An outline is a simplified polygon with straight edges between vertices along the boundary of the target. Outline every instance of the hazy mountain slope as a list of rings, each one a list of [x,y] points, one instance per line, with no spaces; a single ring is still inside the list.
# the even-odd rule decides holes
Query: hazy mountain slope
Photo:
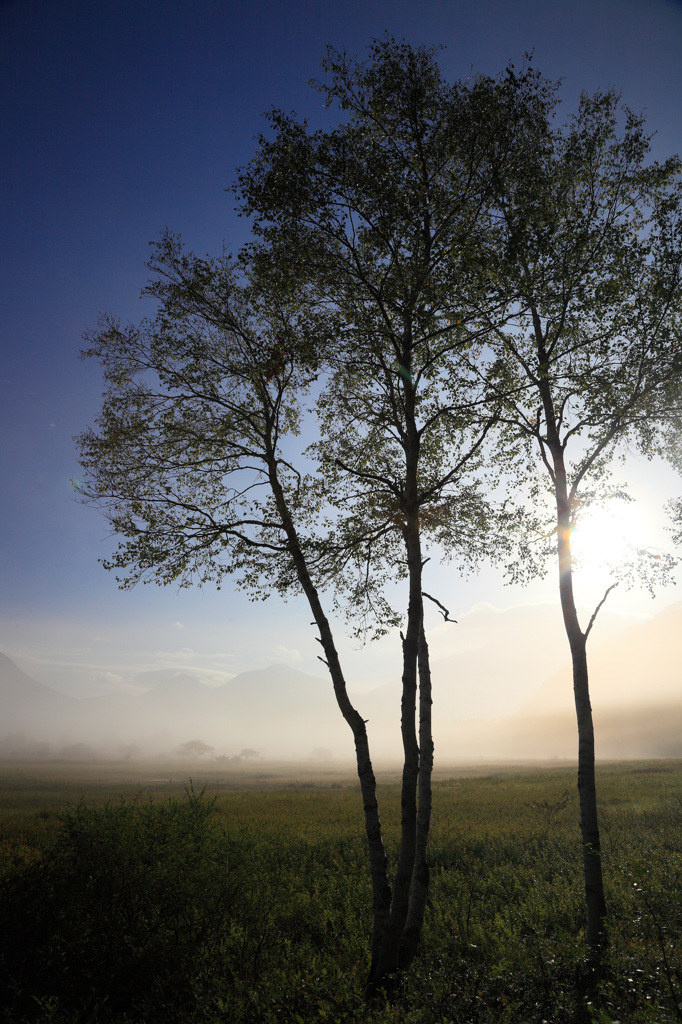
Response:
[[[682,605],[674,605],[666,608],[652,619],[633,624],[615,638],[600,644],[596,634],[588,643],[588,661],[592,701],[596,714],[601,710],[631,708],[637,706],[668,705],[682,703]],[[520,713],[537,714],[573,709],[571,670],[567,659],[561,671],[552,674],[520,707]]]
[[[352,736],[337,707],[330,681],[281,664],[244,672],[218,688],[204,684],[197,676],[168,670],[145,674],[134,681],[143,693],[116,693],[88,698],[67,697],[30,678],[8,658],[0,654],[0,750],[8,735],[21,733],[32,740],[61,744],[83,742],[110,754],[125,744],[135,744],[145,753],[171,752],[187,740],[200,739],[230,756],[249,746],[267,757],[300,757],[326,747],[337,757],[353,758]],[[437,758],[443,762],[465,759],[575,757],[576,733],[570,669],[560,628],[556,629],[557,608],[538,610],[537,637],[551,631],[551,652],[520,626],[524,620],[515,608],[499,614],[491,629],[463,631],[459,642],[470,647],[433,661],[434,729]],[[682,755],[682,606],[672,606],[654,619],[620,628],[615,615],[601,645],[595,642],[589,654],[598,757]],[[374,757],[400,756],[400,685],[398,680],[351,698],[367,722]],[[519,678],[528,665],[527,698],[519,703]]]
[[[35,735],[39,735],[46,728],[55,729],[67,724],[70,717],[78,707],[78,700],[59,693],[26,675],[11,659],[0,653],[0,732],[24,731],[29,730]]]
[[[276,665],[240,674],[221,687],[206,686],[195,676],[169,671],[154,673],[153,686],[143,694],[117,693],[85,698],[69,698],[31,679],[3,654],[0,663],[0,741],[10,733],[22,733],[33,740],[50,741],[58,744],[84,742],[100,749],[133,743],[150,753],[170,750],[191,739],[201,739],[221,751],[236,753],[245,747],[255,748],[268,756],[306,756],[317,747],[331,745],[339,754],[352,756],[352,737],[338,710],[330,682],[300,672],[288,666]]]

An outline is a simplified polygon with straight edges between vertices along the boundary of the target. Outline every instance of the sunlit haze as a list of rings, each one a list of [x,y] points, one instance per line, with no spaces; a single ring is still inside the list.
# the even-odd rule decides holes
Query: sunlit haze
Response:
[[[0,652],[14,664],[0,663],[0,693],[6,693],[0,743],[48,743],[54,751],[85,741],[94,752],[164,754],[195,738],[228,757],[245,745],[274,758],[325,750],[335,758],[352,758],[352,737],[338,715],[304,600],[250,602],[227,583],[222,590],[142,586],[124,593],[100,564],[117,545],[102,517],[76,500],[71,480],[80,474],[73,437],[95,421],[103,390],[97,365],[79,360],[83,334],[103,310],[135,322],[154,311],[151,299],[140,299],[150,242],[167,226],[197,253],[235,251],[248,239],[248,224],[236,216],[229,185],[254,152],[263,112],[274,106],[309,118],[312,129],[328,125],[332,116],[308,82],[318,74],[326,43],[362,55],[372,39],[388,32],[411,43],[441,46],[439,60],[448,79],[499,71],[532,50],[534,65],[551,80],[563,79],[561,117],[574,108],[579,93],[617,85],[629,107],[646,112],[656,160],[681,150],[679,99],[682,94],[682,3],[677,0],[578,0],[572,4],[530,0],[398,0],[229,4],[118,0],[18,0],[0,3],[0,83],[3,113],[1,178],[3,188],[1,342]],[[556,566],[527,586],[507,586],[503,569],[487,567],[467,578],[434,557],[428,568],[428,588],[458,623],[444,622],[435,605],[426,610],[434,678],[436,759],[575,756],[575,736],[568,651],[558,604]],[[673,582],[655,593],[624,581],[610,594],[589,637],[595,714],[604,756],[682,755],[680,660],[682,597]],[[679,477],[668,465],[631,456],[613,475],[633,498],[586,511],[572,536],[578,567],[575,589],[584,626],[613,580],[612,568],[637,548],[673,553],[664,504],[682,492]],[[349,686],[384,758],[398,755],[400,639],[397,633],[363,647],[338,619],[338,639]],[[15,670],[79,703],[76,710],[40,690],[30,691]],[[310,722],[301,717],[308,692],[317,695]]]

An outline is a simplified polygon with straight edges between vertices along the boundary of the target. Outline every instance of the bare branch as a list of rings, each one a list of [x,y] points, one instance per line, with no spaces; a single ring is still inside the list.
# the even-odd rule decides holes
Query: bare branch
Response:
[[[606,601],[611,591],[619,585],[620,581],[616,581],[610,586],[606,590],[603,597],[595,609],[590,619],[584,634],[585,641],[586,641],[598,614],[600,610]]]
[[[458,621],[450,618],[449,610],[439,601],[431,595],[424,591],[422,591],[422,596],[425,597],[437,605],[440,610],[445,622],[451,622],[458,625]]]

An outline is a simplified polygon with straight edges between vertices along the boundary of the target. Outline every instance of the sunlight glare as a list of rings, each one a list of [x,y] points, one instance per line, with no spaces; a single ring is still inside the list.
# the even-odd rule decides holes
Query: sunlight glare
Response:
[[[582,577],[588,580],[590,576],[618,575],[632,561],[638,548],[643,546],[644,532],[643,524],[631,504],[621,501],[610,505],[585,509],[572,532],[571,543],[572,553],[576,568]]]

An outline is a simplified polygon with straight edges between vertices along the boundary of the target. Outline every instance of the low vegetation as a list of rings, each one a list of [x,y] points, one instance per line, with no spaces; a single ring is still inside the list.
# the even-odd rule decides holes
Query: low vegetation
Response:
[[[350,776],[280,776],[259,766],[262,779],[226,772],[206,790],[167,779],[147,780],[143,795],[130,765],[120,777],[108,777],[101,767],[67,779],[62,768],[15,766],[0,771],[0,917],[6,925],[0,940],[1,1020],[7,1024],[136,1022],[174,1024],[308,1024],[314,1022],[410,1022],[414,1024],[533,1024],[584,1021],[665,1024],[682,1018],[682,762],[663,761],[605,766],[600,771],[604,867],[610,915],[609,945],[601,975],[588,986],[574,768],[492,769],[480,777],[442,773],[434,784],[435,822],[430,840],[431,893],[421,953],[388,998],[381,992],[371,1004],[363,1001],[371,926],[371,892],[357,785]],[[388,851],[395,857],[399,839],[399,784],[380,777]]]

